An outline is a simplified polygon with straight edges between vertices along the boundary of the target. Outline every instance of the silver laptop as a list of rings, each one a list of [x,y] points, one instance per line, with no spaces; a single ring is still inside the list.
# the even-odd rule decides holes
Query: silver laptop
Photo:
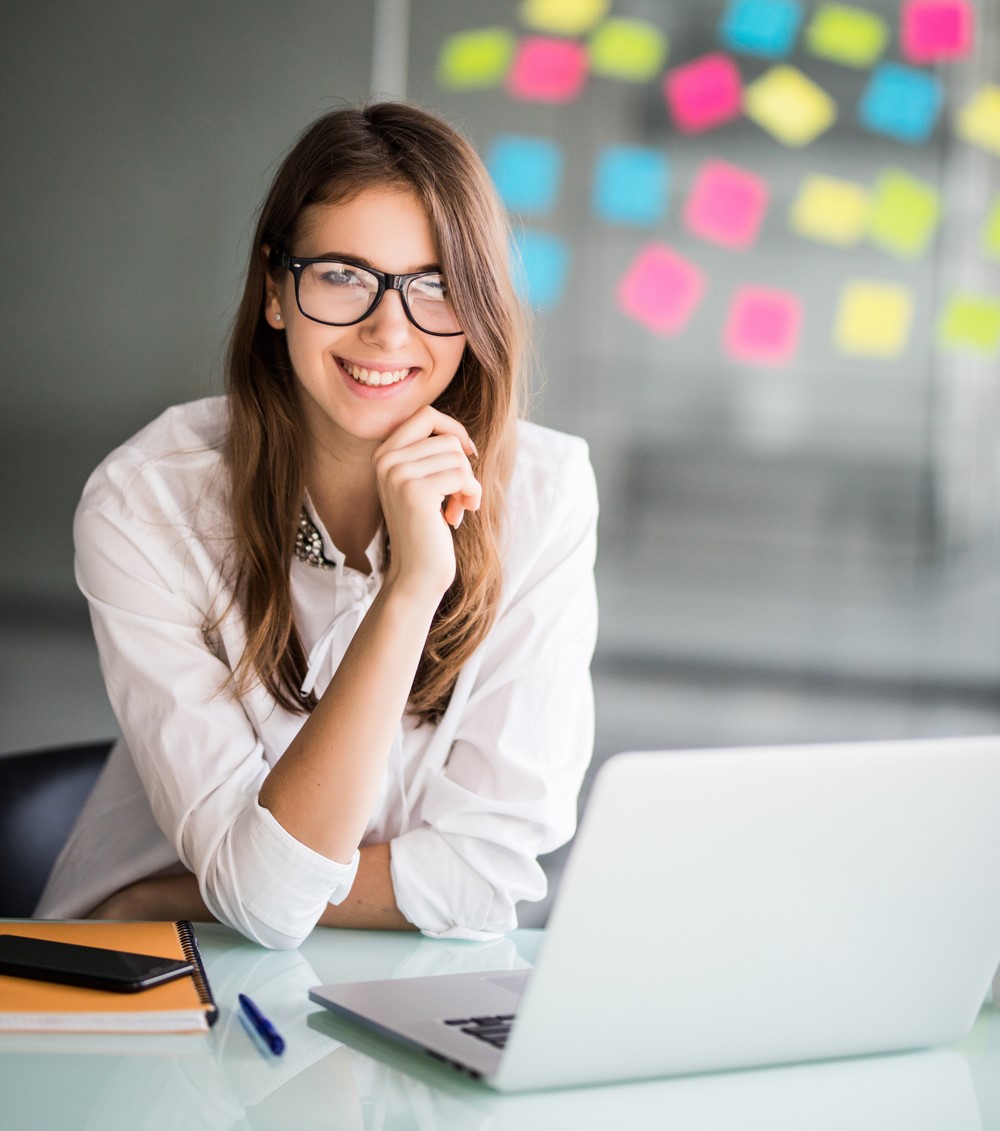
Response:
[[[319,986],[309,992],[312,1000],[509,1092],[701,1072],[936,1046],[958,1040],[970,1030],[1000,960],[1000,737],[621,754],[608,760],[598,773],[533,969]]]

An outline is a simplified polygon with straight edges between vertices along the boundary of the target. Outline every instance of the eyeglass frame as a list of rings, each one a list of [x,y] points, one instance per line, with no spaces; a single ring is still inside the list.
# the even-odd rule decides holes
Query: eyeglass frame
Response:
[[[422,271],[400,274],[395,274],[381,271],[367,264],[344,257],[293,257],[280,247],[276,251],[278,264],[293,274],[297,307],[304,317],[323,325],[340,326],[356,325],[368,318],[377,308],[388,290],[399,291],[403,310],[409,322],[421,332],[433,336],[448,337],[464,335],[464,330],[444,332],[427,330],[418,323],[411,313],[404,289],[415,279],[433,275],[442,275],[440,271]],[[347,322],[331,322],[319,319],[307,313],[302,306],[299,291],[301,275],[305,268],[316,263],[339,263],[362,270],[375,277],[379,287],[371,305],[361,317]]]

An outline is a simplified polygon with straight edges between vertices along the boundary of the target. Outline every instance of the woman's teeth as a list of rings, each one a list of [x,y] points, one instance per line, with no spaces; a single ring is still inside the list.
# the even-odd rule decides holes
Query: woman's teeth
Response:
[[[370,370],[363,367],[354,365],[345,361],[342,365],[352,378],[359,382],[369,386],[386,386],[399,382],[408,376],[411,371],[409,367],[394,371],[382,371]]]

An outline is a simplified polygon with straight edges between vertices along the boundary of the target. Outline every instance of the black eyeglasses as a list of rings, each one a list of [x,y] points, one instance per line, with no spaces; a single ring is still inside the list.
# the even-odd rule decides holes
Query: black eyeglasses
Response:
[[[422,272],[394,275],[345,259],[298,258],[278,249],[277,258],[282,267],[292,272],[295,282],[296,299],[300,312],[311,320],[328,325],[347,326],[363,321],[376,309],[387,290],[397,290],[400,294],[404,311],[409,321],[421,331],[434,336],[454,336],[463,333],[453,308],[443,276],[440,272]]]

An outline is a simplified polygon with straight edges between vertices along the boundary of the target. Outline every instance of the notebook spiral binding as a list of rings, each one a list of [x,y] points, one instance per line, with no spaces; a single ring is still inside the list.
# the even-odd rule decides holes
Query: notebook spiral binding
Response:
[[[208,979],[199,948],[197,937],[191,921],[177,921],[177,930],[185,957],[194,967],[193,979],[201,1002],[206,1006],[206,1020],[210,1027],[218,1021],[219,1012]]]

